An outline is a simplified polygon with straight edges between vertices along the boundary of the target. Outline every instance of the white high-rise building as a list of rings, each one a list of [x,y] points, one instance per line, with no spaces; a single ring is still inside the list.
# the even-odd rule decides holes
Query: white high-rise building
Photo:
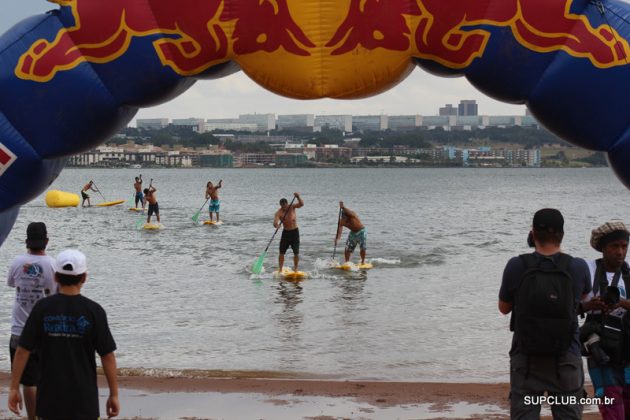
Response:
[[[324,127],[331,129],[336,129],[345,132],[351,132],[353,119],[352,115],[316,115],[314,123],[316,128],[320,129]]]
[[[412,130],[418,127],[422,124],[422,117],[419,115],[398,115],[394,116],[388,116],[388,128],[392,130]]]
[[[200,133],[205,133],[205,120],[201,118],[188,118],[186,119],[173,119],[172,123],[174,126],[189,127],[194,131]]]
[[[276,126],[275,114],[242,114],[237,118],[240,123],[251,124],[255,124],[259,127],[257,131],[267,131],[274,130]]]
[[[288,115],[278,115],[277,124],[277,129],[297,129],[310,128],[314,127],[315,116],[312,114],[290,114]]]
[[[363,116],[353,116],[352,120],[353,128],[360,131],[370,130],[373,131],[382,131],[388,128],[388,115],[365,115]]]
[[[136,127],[139,129],[150,129],[157,130],[165,128],[169,125],[169,118],[154,118],[152,119],[136,119]]]

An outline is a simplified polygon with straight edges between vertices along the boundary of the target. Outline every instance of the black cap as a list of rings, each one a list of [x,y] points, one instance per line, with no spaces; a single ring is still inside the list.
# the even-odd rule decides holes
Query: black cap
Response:
[[[563,233],[563,229],[564,221],[562,214],[556,209],[549,208],[545,208],[537,211],[534,216],[533,221],[533,226],[534,230],[543,231],[550,233]]]
[[[26,244],[27,248],[36,249],[42,249],[46,247],[47,241],[47,231],[45,223],[41,222],[33,222],[28,225],[27,230],[27,235]]]

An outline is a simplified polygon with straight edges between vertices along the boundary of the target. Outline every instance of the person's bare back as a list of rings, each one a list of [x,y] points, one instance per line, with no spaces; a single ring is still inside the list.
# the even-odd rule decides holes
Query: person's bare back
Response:
[[[364,228],[364,226],[360,220],[356,213],[344,207],[343,210],[343,214],[339,222],[343,226],[347,228],[353,232],[357,232]]]

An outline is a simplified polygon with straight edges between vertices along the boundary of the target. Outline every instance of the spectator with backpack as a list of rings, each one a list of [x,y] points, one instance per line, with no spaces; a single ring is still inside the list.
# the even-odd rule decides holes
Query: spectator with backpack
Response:
[[[630,308],[627,291],[630,286],[630,269],[626,261],[630,232],[622,222],[608,222],[592,230],[590,243],[593,248],[602,254],[602,258],[587,262],[592,280],[592,291],[581,303],[581,312],[588,314],[581,331],[581,338],[588,356],[587,365],[596,396],[605,398],[613,403],[598,405],[603,420],[622,419],[630,418],[630,388],[625,377],[625,367],[630,361],[627,352],[630,337],[626,313]]]
[[[564,233],[564,218],[557,209],[544,208],[535,213],[531,230],[528,237],[528,245],[535,248],[535,252],[511,258],[505,268],[499,293],[498,310],[504,314],[512,313],[510,329],[514,332],[510,352],[510,410],[512,419],[525,419],[540,418],[541,398],[545,393],[556,398],[556,404],[551,405],[553,419],[580,419],[582,415],[580,400],[584,395],[584,382],[577,314],[579,303],[591,290],[591,285],[588,267],[585,261],[562,253],[560,248]]]

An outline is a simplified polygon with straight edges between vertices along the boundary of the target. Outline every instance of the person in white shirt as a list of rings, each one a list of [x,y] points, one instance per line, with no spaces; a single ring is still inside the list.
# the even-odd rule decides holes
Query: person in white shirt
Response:
[[[627,293],[630,282],[630,268],[626,261],[630,232],[621,221],[611,221],[593,229],[590,243],[593,248],[602,254],[602,258],[588,262],[592,283],[592,292],[581,302],[581,312],[588,314],[581,331],[581,338],[589,355],[587,362],[589,373],[597,397],[607,397],[612,403],[598,405],[603,420],[630,418],[630,387],[626,378],[626,367],[630,361],[626,344],[628,337],[626,317],[626,311],[630,310],[630,302]]]
[[[55,260],[51,257],[46,255],[45,251],[48,241],[46,224],[39,222],[33,222],[28,225],[26,243],[27,253],[14,258],[9,268],[7,282],[7,286],[15,288],[16,292],[11,321],[10,356],[12,366],[20,335],[32,309],[36,302],[42,298],[57,292],[57,286],[54,280],[55,266]],[[23,387],[24,402],[29,420],[35,420],[36,388],[39,377],[39,361],[36,351],[29,358],[25,369],[20,381]]]

